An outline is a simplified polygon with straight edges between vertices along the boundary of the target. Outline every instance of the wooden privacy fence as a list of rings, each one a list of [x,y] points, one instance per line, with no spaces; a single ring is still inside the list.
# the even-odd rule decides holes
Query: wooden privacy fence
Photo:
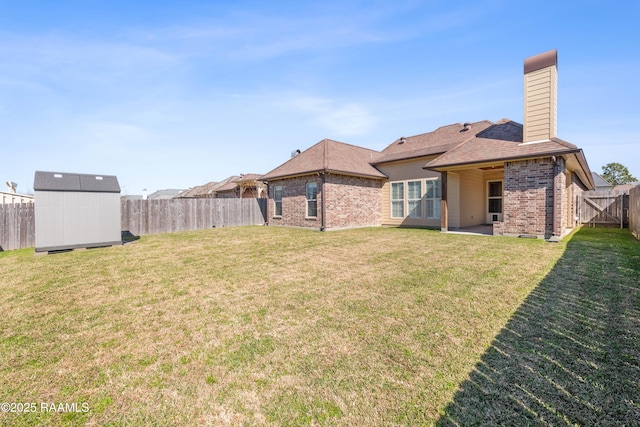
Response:
[[[263,225],[266,221],[266,215],[267,199],[177,199],[155,200],[126,200],[121,203],[121,222],[122,230],[128,230],[135,235],[142,235],[220,227],[251,225]]]
[[[35,228],[34,203],[22,203],[20,204],[0,204],[0,250],[11,250],[35,246]]]
[[[593,226],[617,227],[622,228],[628,225],[629,195],[620,192],[606,191],[585,191],[579,197],[579,214],[581,223]]]
[[[251,225],[263,225],[266,221],[267,199],[170,199],[166,200],[121,200],[121,222],[122,230],[127,230],[137,236],[142,235],[220,227]],[[23,204],[0,204],[0,251],[35,247],[35,227],[34,202]]]
[[[640,239],[640,185],[637,185],[629,191],[629,228],[635,236],[636,238]]]

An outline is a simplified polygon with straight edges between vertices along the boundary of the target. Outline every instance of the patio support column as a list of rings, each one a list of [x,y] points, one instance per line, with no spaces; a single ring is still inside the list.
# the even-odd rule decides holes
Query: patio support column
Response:
[[[441,232],[448,232],[448,216],[447,193],[447,172],[441,172]]]

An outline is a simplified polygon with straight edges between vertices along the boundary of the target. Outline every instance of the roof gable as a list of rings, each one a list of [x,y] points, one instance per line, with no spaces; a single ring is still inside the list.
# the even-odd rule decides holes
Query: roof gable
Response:
[[[478,133],[473,137],[459,144],[450,150],[428,163],[425,167],[429,169],[434,169],[469,164],[518,159],[575,152],[580,151],[576,146],[558,138],[551,138],[550,140],[533,143],[522,143],[522,125],[507,119],[502,119]]]
[[[387,177],[370,164],[381,154],[376,151],[328,139],[324,139],[261,177],[260,179],[266,181],[275,179],[309,174],[317,172],[330,172],[376,178],[384,178]]]
[[[440,127],[434,131],[409,137],[403,137],[398,139],[384,149],[381,156],[375,160],[374,164],[407,159],[441,154],[446,152],[463,142],[475,137],[480,132],[490,127],[493,123],[487,120],[477,122],[461,124],[457,123]]]
[[[612,188],[614,184],[612,184],[607,181],[600,175],[595,172],[591,172],[592,177],[596,188],[604,188],[602,187]]]

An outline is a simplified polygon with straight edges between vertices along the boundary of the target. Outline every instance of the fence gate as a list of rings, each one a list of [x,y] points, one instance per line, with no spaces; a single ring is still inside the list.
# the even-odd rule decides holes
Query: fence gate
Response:
[[[593,226],[615,227],[616,226],[622,228],[628,225],[628,195],[623,193],[608,191],[589,191],[583,192],[580,198],[580,222],[583,224],[589,224]]]

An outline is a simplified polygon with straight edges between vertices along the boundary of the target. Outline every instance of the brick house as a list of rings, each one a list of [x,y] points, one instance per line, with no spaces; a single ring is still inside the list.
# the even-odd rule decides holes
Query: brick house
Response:
[[[380,152],[325,139],[261,178],[269,187],[269,223],[326,229],[347,227],[384,225],[440,228],[445,231],[490,224],[495,235],[559,238],[576,225],[577,196],[580,192],[594,188],[594,182],[582,149],[556,137],[557,119],[557,54],[555,50],[525,59],[524,68],[525,92],[524,126],[509,119],[447,125],[425,134],[400,138]],[[308,216],[315,202],[320,209],[316,216]]]
[[[380,153],[372,150],[327,139],[326,138],[260,178],[264,182],[268,183],[268,224],[315,228],[320,230],[371,226],[379,226],[381,222],[381,189],[386,176],[370,164]]]

